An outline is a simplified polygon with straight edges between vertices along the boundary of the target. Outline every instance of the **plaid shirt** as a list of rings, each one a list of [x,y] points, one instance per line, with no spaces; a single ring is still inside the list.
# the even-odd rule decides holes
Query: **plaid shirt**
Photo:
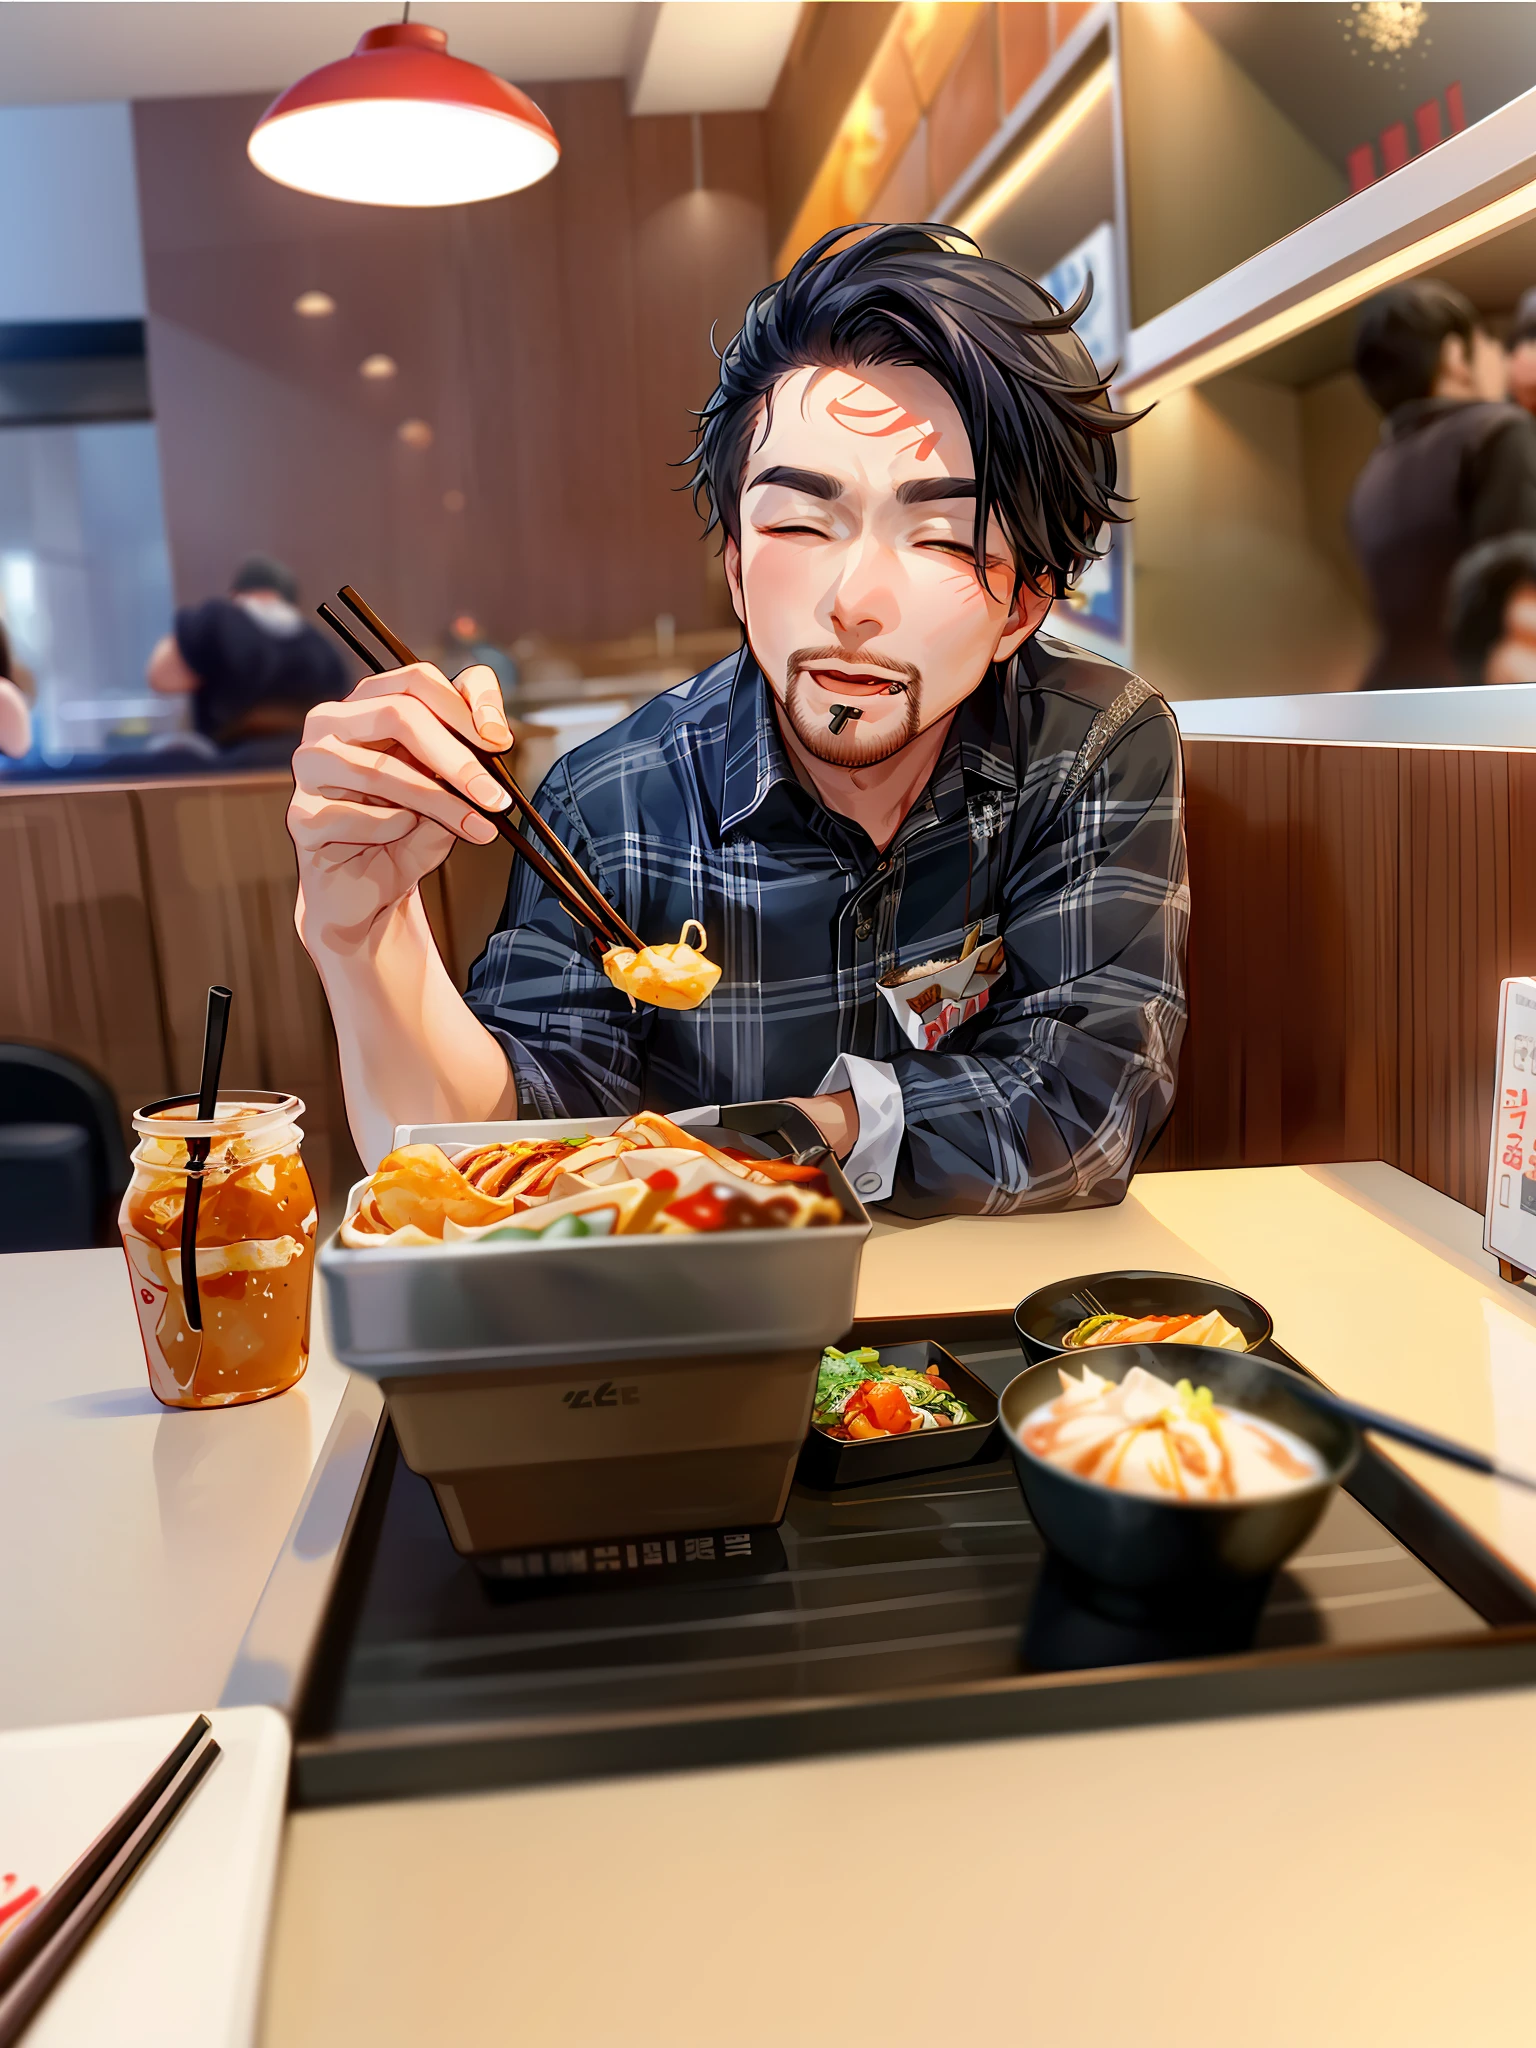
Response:
[[[890,1062],[906,1116],[891,1205],[911,1216],[1114,1203],[1171,1106],[1186,1011],[1182,973],[1188,912],[1180,748],[1174,719],[1157,693],[1109,663],[1036,639],[959,707],[928,789],[883,855],[858,825],[828,810],[794,776],[762,675],[747,654],[720,662],[558,761],[536,803],[635,930],[660,942],[698,917],[722,976],[709,1002],[693,1012],[635,1009],[603,976],[596,949],[523,862],[515,868],[503,919],[471,973],[467,1003],[507,1051],[523,1112],[543,1116],[609,1115],[811,1093],[839,1052]],[[972,925],[1005,941],[1007,967],[985,1007],[927,1052],[910,1047],[876,983],[893,969],[956,955]]]

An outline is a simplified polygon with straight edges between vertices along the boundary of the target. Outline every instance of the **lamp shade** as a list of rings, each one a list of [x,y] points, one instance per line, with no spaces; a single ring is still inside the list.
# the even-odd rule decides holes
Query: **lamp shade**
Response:
[[[320,196],[358,203],[419,207],[457,204],[496,197],[530,185],[553,169],[561,153],[553,129],[541,110],[522,91],[478,66],[448,56],[446,32],[426,24],[409,22],[376,27],[363,35],[351,56],[312,71],[273,101],[250,136],[247,153],[256,167],[279,183]]]

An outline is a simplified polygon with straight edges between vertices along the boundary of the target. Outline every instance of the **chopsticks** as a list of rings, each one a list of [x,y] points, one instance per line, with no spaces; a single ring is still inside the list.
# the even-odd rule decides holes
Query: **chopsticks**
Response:
[[[503,756],[490,753],[468,740],[462,741],[512,798],[524,823],[535,830],[568,872],[563,876],[511,822],[506,813],[479,809],[542,879],[576,922],[590,928],[606,946],[622,943],[640,952],[643,943],[528,799]],[[337,591],[338,599],[372,632],[400,665],[413,665],[418,657],[349,584]],[[386,673],[386,666],[328,603],[318,606],[318,615],[374,674]]]
[[[170,1753],[91,1845],[38,1903],[0,1949],[0,2048],[16,2044],[98,1922],[164,1833],[220,1752],[207,1717],[200,1714]]]
[[[1536,1476],[1509,1466],[1473,1448],[1331,1392],[1306,1375],[1288,1366],[1277,1366],[1297,1382],[1295,1390],[1299,1398],[1358,1427],[1399,1442],[1450,1463],[1527,1490],[1536,1491]]]

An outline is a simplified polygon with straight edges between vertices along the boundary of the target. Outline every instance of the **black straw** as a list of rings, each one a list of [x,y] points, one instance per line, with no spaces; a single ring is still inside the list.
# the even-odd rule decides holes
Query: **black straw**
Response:
[[[188,1139],[188,1167],[181,1240],[181,1267],[186,1320],[192,1330],[201,1332],[202,1324],[196,1267],[196,1244],[202,1177],[212,1141],[204,1136]],[[209,987],[205,1023],[205,1035],[197,1107],[197,1121],[210,1121],[216,1113],[218,1085],[225,1048],[232,991],[217,985]]]

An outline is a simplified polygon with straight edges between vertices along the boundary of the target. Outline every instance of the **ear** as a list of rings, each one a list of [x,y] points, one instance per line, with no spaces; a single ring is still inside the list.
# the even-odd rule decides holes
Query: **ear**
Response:
[[[724,570],[734,612],[741,623],[745,626],[746,617],[741,579],[741,556],[738,542],[728,535],[725,540],[722,552]]]
[[[1049,612],[1053,601],[1048,592],[1038,589],[1027,581],[1022,581],[1001,633],[993,659],[1001,663],[1011,658],[1021,645],[1039,629]]]

